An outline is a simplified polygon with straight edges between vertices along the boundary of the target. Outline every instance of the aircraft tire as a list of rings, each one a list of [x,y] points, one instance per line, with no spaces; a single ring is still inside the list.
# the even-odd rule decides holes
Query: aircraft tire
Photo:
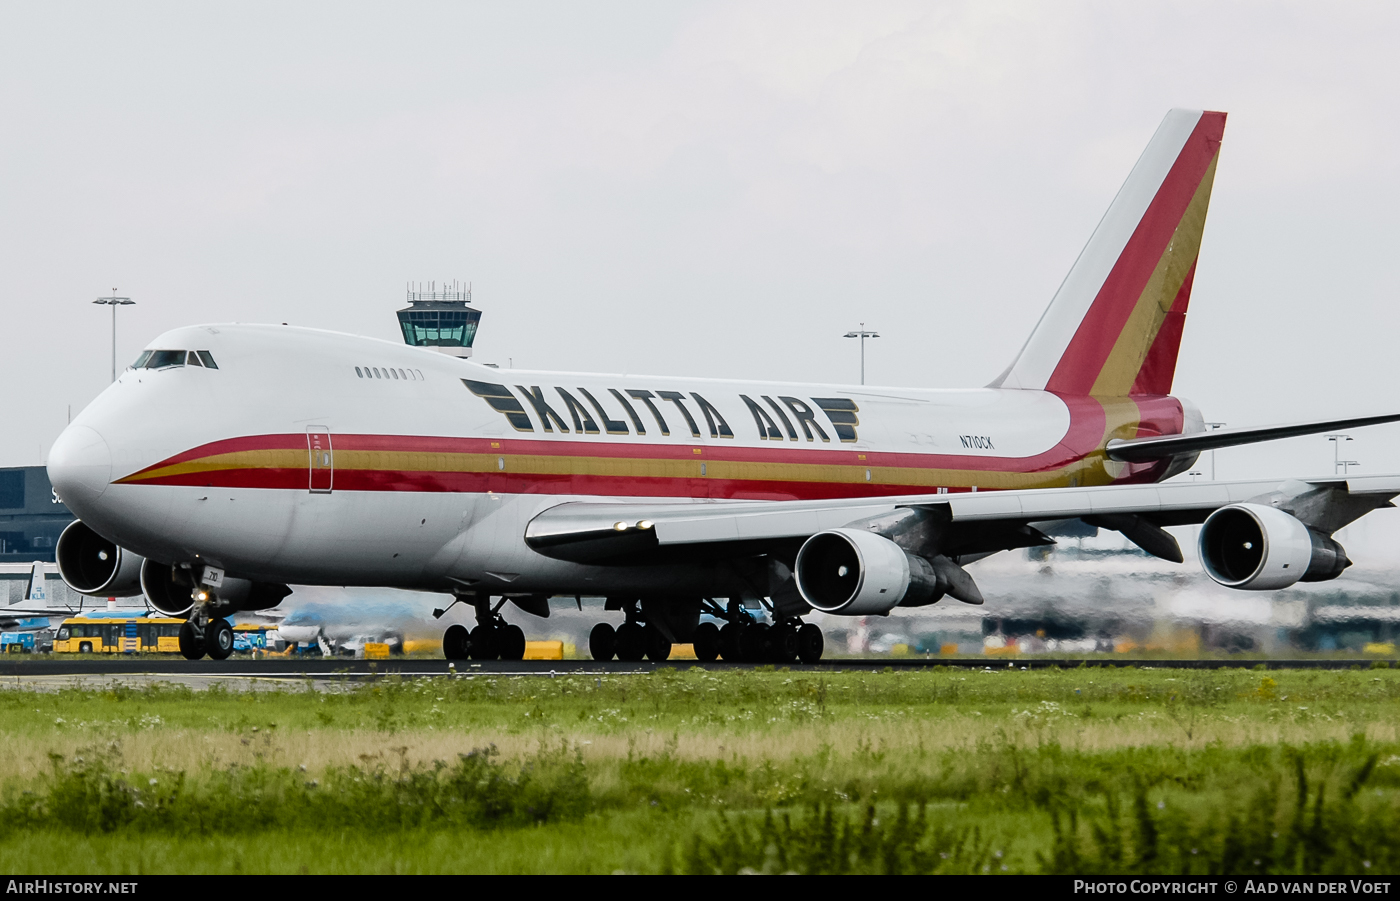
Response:
[[[489,625],[479,625],[472,629],[470,633],[469,652],[472,659],[481,661],[494,660],[500,656],[499,638],[496,629]]]
[[[646,655],[649,660],[656,663],[663,662],[669,658],[672,648],[672,642],[664,636],[660,630],[654,625],[649,625],[645,628],[646,638]]]
[[[469,658],[470,635],[466,627],[460,624],[453,624],[445,631],[443,639],[443,652],[446,660],[465,660]]]
[[[769,634],[770,658],[774,663],[791,664],[799,658],[799,644],[798,629],[787,624],[771,629]]]
[[[526,649],[526,637],[522,629],[516,625],[507,625],[497,631],[500,650],[500,656],[502,660],[517,661],[523,660]]]
[[[619,660],[627,662],[639,662],[645,657],[647,644],[645,631],[641,625],[633,622],[628,622],[618,628],[616,639],[616,655]]]
[[[755,623],[746,626],[740,635],[739,646],[739,656],[742,662],[751,663],[761,663],[767,658],[768,633],[771,628],[765,623]]]
[[[592,629],[589,636],[589,650],[593,659],[597,661],[609,661],[613,659],[616,649],[616,631],[610,623],[598,623]]]
[[[720,629],[711,622],[706,622],[698,625],[695,630],[693,638],[693,646],[696,657],[700,662],[709,663],[714,662],[720,654]]]
[[[798,645],[798,656],[803,664],[817,664],[821,659],[824,648],[824,637],[819,627],[811,623],[806,623],[797,631]]]
[[[212,660],[225,660],[233,653],[234,639],[233,632],[229,623],[224,618],[214,618],[205,627],[205,650]]]
[[[719,653],[724,661],[733,663],[740,662],[740,636],[745,627],[743,624],[733,623],[726,623],[719,631]]]
[[[181,625],[179,632],[179,646],[182,656],[189,660],[197,660],[202,658],[205,654],[204,642],[195,635],[193,624],[187,621]]]

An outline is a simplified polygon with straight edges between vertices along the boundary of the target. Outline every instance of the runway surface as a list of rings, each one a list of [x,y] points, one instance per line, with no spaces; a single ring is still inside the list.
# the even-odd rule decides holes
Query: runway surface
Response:
[[[406,678],[457,675],[555,676],[559,675],[646,674],[661,668],[688,669],[699,665],[708,670],[749,670],[772,664],[697,663],[693,660],[631,663],[582,660],[501,662],[459,662],[422,658],[378,660],[329,659],[325,658],[203,661],[151,657],[71,660],[31,658],[0,660],[0,679],[50,679],[56,677],[140,676],[177,679],[196,676],[201,682],[221,679],[242,680],[365,680],[394,675]],[[1131,667],[1177,669],[1343,669],[1397,666],[1397,661],[1370,659],[1268,659],[1246,658],[1153,660],[1105,657],[1080,659],[1036,658],[884,658],[835,659],[814,665],[794,664],[784,668],[795,672],[917,670],[934,668],[1039,670],[1051,668],[1102,667]]]

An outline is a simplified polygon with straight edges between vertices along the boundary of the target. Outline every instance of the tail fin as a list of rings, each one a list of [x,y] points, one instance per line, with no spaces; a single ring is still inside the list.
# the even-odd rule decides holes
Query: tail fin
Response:
[[[27,588],[25,600],[32,603],[47,604],[49,599],[46,584],[45,567],[42,562],[36,561],[32,567],[30,579]]]
[[[1223,112],[1173,110],[1168,113],[1013,364],[991,386],[1043,390],[1066,394],[1112,396],[1170,393],[1226,116]]]

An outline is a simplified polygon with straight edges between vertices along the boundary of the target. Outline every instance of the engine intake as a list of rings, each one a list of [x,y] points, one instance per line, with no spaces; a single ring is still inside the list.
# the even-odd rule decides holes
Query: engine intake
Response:
[[[81,521],[74,521],[65,528],[56,544],[55,555],[61,577],[71,589],[85,595],[111,597],[125,597],[141,594],[140,573],[144,558],[128,551],[101,536]]]
[[[1268,590],[1288,587],[1300,581],[1326,581],[1338,577],[1351,563],[1340,544],[1284,511],[1261,504],[1243,503],[1222,507],[1208,517],[1200,531],[1199,548],[1204,570],[1214,581],[1228,587],[1247,590]]]
[[[147,559],[141,569],[140,579],[142,590],[151,606],[164,615],[178,617],[188,614],[193,607],[192,590],[195,582],[189,570]],[[214,608],[217,615],[224,615],[235,612],[267,609],[278,605],[292,591],[285,583],[259,582],[225,576],[219,589],[208,589],[214,596]]]
[[[947,590],[946,579],[941,583],[932,564],[923,558],[909,554],[892,540],[862,529],[839,528],[814,535],[804,543],[797,556],[794,570],[798,589],[806,602],[821,612],[844,615],[883,615],[898,605],[917,606],[936,602]]]

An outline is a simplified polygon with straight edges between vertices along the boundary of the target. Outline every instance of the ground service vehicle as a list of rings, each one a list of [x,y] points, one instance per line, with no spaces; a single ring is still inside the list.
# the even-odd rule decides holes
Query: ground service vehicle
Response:
[[[70,617],[61,623],[53,643],[54,653],[179,653],[178,635],[184,621],[178,618],[162,617]]]

